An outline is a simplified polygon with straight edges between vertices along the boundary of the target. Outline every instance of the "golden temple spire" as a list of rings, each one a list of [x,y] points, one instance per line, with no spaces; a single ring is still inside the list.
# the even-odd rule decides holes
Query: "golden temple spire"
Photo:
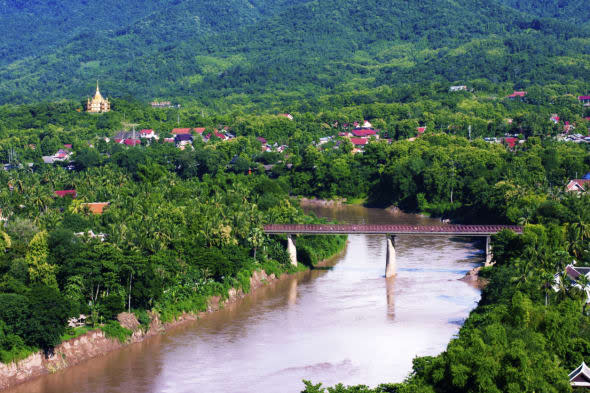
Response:
[[[94,113],[110,112],[110,102],[106,99],[103,98],[100,92],[99,86],[99,82],[97,79],[96,88],[96,93],[92,99],[88,99],[87,106],[87,112]]]
[[[103,98],[99,90],[99,83],[97,79],[97,85],[96,92],[94,98],[96,100],[103,100]]]

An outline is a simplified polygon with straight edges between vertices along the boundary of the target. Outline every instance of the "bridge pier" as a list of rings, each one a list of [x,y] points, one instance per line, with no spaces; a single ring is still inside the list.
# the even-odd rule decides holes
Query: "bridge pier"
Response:
[[[490,266],[492,263],[493,255],[491,247],[491,236],[486,236],[485,252],[486,256],[485,261],[485,266]]]
[[[395,276],[397,271],[396,255],[395,246],[395,235],[386,234],[387,241],[386,258],[385,277],[388,278]]]
[[[287,251],[289,255],[290,259],[291,265],[296,266],[297,266],[297,253],[295,243],[293,239],[293,235],[288,233],[287,238]]]

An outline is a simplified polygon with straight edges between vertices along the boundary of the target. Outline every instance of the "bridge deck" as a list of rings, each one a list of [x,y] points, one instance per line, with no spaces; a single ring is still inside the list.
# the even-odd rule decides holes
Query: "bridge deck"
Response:
[[[264,226],[264,232],[268,234],[373,234],[410,235],[420,234],[421,235],[429,235],[476,236],[487,236],[495,234],[505,229],[511,230],[517,233],[522,233],[522,227],[518,226],[496,225],[449,225],[431,226],[409,225],[362,225],[346,224],[342,225],[338,224],[272,224]]]

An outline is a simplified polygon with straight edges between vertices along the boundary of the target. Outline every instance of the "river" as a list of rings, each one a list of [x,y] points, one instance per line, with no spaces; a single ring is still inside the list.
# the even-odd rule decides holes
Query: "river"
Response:
[[[164,334],[52,375],[45,376],[7,391],[11,393],[103,393],[136,392],[267,393],[298,393],[303,389],[302,378],[330,385],[337,383],[376,385],[380,383],[402,381],[411,370],[411,363],[414,356],[435,355],[444,350],[480,297],[479,290],[457,279],[482,260],[481,252],[474,243],[453,239],[434,237],[397,237],[398,275],[389,281],[384,278],[385,256],[385,236],[351,235],[346,250],[330,262],[328,267],[304,273],[271,284],[252,293],[243,300],[196,322],[183,325]],[[349,206],[341,208],[307,208],[322,216],[336,218],[344,223],[440,224],[437,220],[404,214],[391,214],[381,210]]]

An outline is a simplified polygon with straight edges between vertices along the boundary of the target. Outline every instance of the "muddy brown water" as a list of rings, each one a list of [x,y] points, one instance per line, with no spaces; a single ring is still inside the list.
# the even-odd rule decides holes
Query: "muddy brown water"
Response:
[[[437,237],[397,237],[398,276],[389,280],[384,279],[385,253],[385,237],[376,235],[349,235],[348,248],[333,260],[329,268],[303,273],[261,288],[241,301],[196,322],[183,325],[164,334],[52,375],[48,375],[6,391],[10,393],[87,393],[152,392],[253,393],[300,392],[303,387],[302,378],[330,385],[337,383],[376,385],[380,383],[402,381],[410,371],[414,356],[433,355],[442,352],[480,298],[480,291],[457,279],[482,260],[480,245],[469,241]],[[341,208],[306,208],[321,216],[335,218],[344,223],[397,224],[434,225],[438,220],[403,214],[393,215],[382,210],[348,206]]]

